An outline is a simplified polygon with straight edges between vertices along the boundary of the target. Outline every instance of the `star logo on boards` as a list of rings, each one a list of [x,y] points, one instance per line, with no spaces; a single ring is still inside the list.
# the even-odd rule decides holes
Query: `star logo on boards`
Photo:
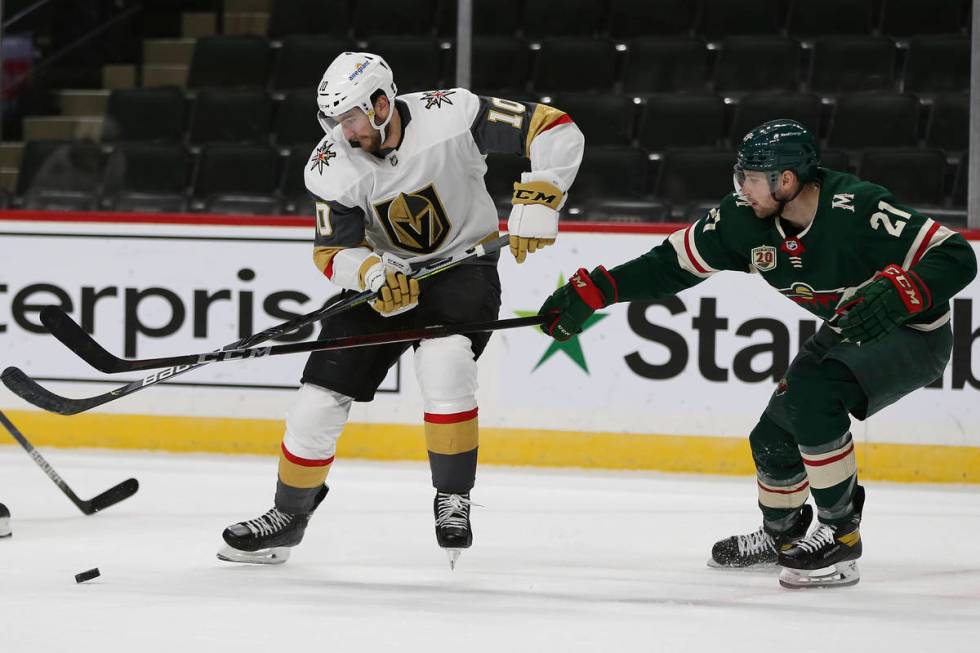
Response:
[[[437,90],[423,93],[422,99],[426,101],[425,109],[430,109],[434,106],[439,109],[443,104],[454,105],[450,96],[455,94],[455,91],[451,90]]]
[[[318,173],[322,175],[324,167],[330,166],[330,159],[334,158],[338,155],[333,150],[333,143],[325,143],[317,148],[310,160],[311,164],[310,171],[316,169]]]
[[[535,371],[549,359],[559,352],[564,353],[580,368],[588,375],[589,371],[579,337],[580,333],[563,342],[552,341],[548,348],[535,365],[531,372]],[[582,328],[583,333],[599,322],[608,317],[608,314],[595,313],[587,319]],[[537,315],[537,311],[518,310],[514,313],[520,317],[528,317]],[[557,287],[563,286],[565,281],[563,276],[559,276]],[[543,333],[543,329],[539,326],[535,328]]]

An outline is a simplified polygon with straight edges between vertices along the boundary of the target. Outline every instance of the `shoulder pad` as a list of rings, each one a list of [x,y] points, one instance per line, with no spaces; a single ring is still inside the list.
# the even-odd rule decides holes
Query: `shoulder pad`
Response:
[[[364,174],[359,168],[356,160],[351,157],[350,146],[345,142],[335,140],[332,134],[327,134],[313,150],[305,165],[304,178],[307,189],[319,198],[330,201],[336,201],[349,206],[359,204],[353,197],[355,187]]]
[[[831,196],[831,210],[845,210],[852,213],[856,212],[863,213],[867,208],[876,206],[879,200],[891,196],[891,192],[877,184],[863,180],[852,174],[834,172],[826,178]]]

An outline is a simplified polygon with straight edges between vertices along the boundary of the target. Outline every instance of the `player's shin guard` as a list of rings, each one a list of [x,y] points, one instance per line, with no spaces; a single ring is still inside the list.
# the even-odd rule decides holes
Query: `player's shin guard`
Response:
[[[352,398],[311,384],[304,384],[300,389],[295,403],[287,416],[286,429],[281,445],[275,506],[282,511],[299,514],[310,512],[318,490],[325,482],[334,459],[337,441],[347,420]]]
[[[446,549],[453,567],[461,549],[471,547],[473,535],[469,518],[470,490],[474,487],[478,453],[478,410],[476,404],[476,365],[469,339],[462,336],[424,340],[415,354],[416,371],[425,403],[424,425],[433,484],[437,491],[434,501],[435,531],[438,545]]]
[[[859,527],[864,501],[864,490],[857,484],[855,451],[851,435],[848,431],[840,437],[820,445],[799,445],[818,511],[818,517],[821,523],[810,535],[780,554],[779,564],[783,567],[779,580],[783,586],[791,588],[855,585],[861,577],[855,561],[861,556],[862,548]]]
[[[712,567],[745,569],[772,568],[776,566],[779,551],[804,536],[812,520],[812,510],[806,503],[809,493],[809,485],[796,442],[791,433],[776,424],[764,413],[750,434],[750,443],[757,472],[758,504],[763,514],[763,526],[750,533],[735,535],[719,541],[714,545],[708,565]]]
[[[224,530],[223,537],[227,546],[218,553],[219,560],[266,564],[284,563],[289,558],[289,548],[301,543],[310,516],[328,492],[325,483],[336,449],[336,442],[347,419],[352,398],[309,384],[304,384],[300,389],[295,403],[287,417],[286,431],[281,444],[275,504],[273,508],[258,518],[237,523]]]

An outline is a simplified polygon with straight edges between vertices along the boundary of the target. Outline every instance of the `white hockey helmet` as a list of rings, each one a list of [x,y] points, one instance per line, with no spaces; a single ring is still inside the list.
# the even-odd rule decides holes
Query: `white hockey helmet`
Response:
[[[344,52],[337,56],[325,71],[317,91],[317,101],[321,125],[328,133],[332,128],[331,121],[323,118],[334,119],[354,108],[360,108],[368,118],[372,126],[381,132],[382,141],[385,137],[385,128],[391,119],[397,90],[391,69],[381,56],[364,52]],[[378,91],[384,94],[392,108],[385,120],[380,124],[376,122],[374,109],[371,97]]]

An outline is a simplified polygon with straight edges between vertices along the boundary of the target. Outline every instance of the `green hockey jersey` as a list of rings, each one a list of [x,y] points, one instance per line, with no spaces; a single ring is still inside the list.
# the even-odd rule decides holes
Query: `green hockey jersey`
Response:
[[[800,232],[779,217],[758,218],[743,197],[733,192],[695,223],[670,235],[666,241],[646,254],[610,271],[618,286],[618,301],[662,298],[696,284],[724,269],[757,274],[788,298],[825,321],[832,318],[842,297],[873,278],[876,273],[891,263],[916,271],[930,289],[932,306],[909,325],[929,331],[949,321],[949,299],[976,276],[976,260],[972,248],[962,236],[918,212],[899,204],[887,189],[851,175],[822,168],[817,211],[811,224]]]

